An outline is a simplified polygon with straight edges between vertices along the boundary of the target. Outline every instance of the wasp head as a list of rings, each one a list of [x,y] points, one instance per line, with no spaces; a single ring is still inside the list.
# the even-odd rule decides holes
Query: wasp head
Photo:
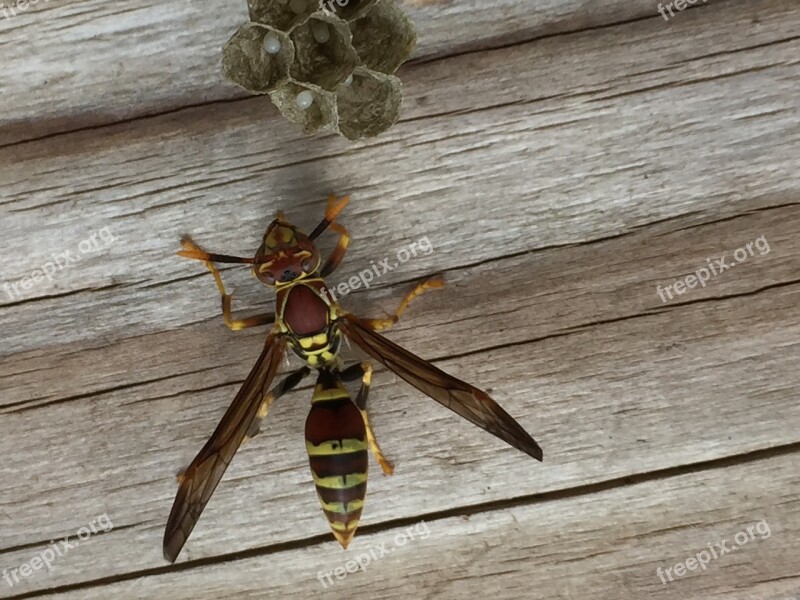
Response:
[[[255,275],[259,280],[268,285],[280,286],[307,277],[316,273],[320,265],[320,255],[313,241],[296,227],[284,220],[280,213],[277,218],[269,225],[263,237],[262,243],[256,254],[253,269]]]

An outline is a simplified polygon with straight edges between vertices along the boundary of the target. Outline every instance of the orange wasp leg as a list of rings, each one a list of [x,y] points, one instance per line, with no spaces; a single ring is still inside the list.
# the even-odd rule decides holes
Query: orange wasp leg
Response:
[[[385,457],[377,441],[370,423],[367,408],[367,402],[371,385],[373,369],[372,365],[366,362],[360,364],[354,365],[341,373],[342,380],[347,381],[351,381],[359,377],[361,378],[362,384],[358,394],[356,398],[355,403],[360,412],[365,425],[367,436],[367,441],[370,449],[385,475],[392,475],[394,471],[394,467],[390,461]]]
[[[212,261],[204,259],[206,256],[210,257],[214,256],[206,253],[195,243],[188,237],[184,237],[182,241],[183,255],[192,258],[202,260],[213,276],[221,296],[223,317],[227,326],[234,331],[274,323],[275,316],[273,312],[256,315],[241,319],[233,319],[232,314],[232,295],[227,294],[219,271]]]
[[[428,291],[443,288],[445,284],[443,279],[439,276],[435,276],[419,284],[405,296],[397,310],[386,318],[382,319],[365,319],[364,322],[373,330],[378,332],[388,330],[397,323],[410,304],[415,298]]]

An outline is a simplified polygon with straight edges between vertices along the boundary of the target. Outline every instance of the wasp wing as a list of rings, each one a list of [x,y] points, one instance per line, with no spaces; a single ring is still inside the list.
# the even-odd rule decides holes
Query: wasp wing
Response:
[[[369,354],[408,383],[469,421],[540,461],[544,458],[541,448],[531,436],[501,407],[486,393],[448,374],[373,331],[368,322],[348,313],[341,322],[341,328],[347,337]]]
[[[186,470],[183,477],[166,526],[163,545],[164,557],[171,562],[175,561],[197,522],[202,512],[243,440],[280,365],[286,343],[271,333],[259,358],[211,437]]]

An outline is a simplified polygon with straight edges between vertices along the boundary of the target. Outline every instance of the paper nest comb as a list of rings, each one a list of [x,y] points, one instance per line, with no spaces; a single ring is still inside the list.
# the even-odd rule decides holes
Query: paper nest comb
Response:
[[[285,0],[248,0],[250,22],[241,27],[223,49],[223,74],[233,82],[252,93],[269,95],[284,117],[301,126],[307,134],[334,131],[351,140],[377,136],[397,121],[402,100],[402,82],[393,74],[412,52],[417,38],[413,24],[393,0],[341,0],[342,4],[332,0]]]

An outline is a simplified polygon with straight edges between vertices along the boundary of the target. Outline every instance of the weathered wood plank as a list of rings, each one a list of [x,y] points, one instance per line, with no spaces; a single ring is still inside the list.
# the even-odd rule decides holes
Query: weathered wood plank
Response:
[[[795,235],[800,215],[795,207],[784,207],[698,228],[667,223],[614,239],[503,259],[450,274],[455,286],[422,300],[393,339],[428,356],[458,352],[457,358],[440,362],[444,368],[487,387],[543,443],[546,464],[537,465],[383,374],[377,375],[373,406],[377,431],[399,469],[393,478],[374,477],[364,524],[371,525],[522,496],[570,489],[637,474],[797,443],[798,404],[788,391],[800,385],[794,366],[800,332]],[[28,589],[39,589],[159,567],[162,527],[174,493],[173,473],[201,446],[246,371],[245,357],[257,354],[256,335],[233,336],[219,324],[205,324],[170,333],[135,338],[59,360],[29,356],[22,366],[37,373],[55,361],[60,389],[77,392],[72,400],[53,393],[50,407],[25,404],[8,407],[2,419],[11,430],[38,433],[1,439],[9,482],[0,493],[0,503],[14,524],[4,540],[11,548],[73,531],[106,511],[122,530],[97,538],[81,555],[53,566],[52,579],[30,579]],[[194,535],[183,559],[197,560],[325,535],[305,464],[301,427],[308,407],[306,389],[274,408],[265,434],[242,450]],[[663,305],[654,291],[704,264],[706,259],[728,253],[763,234],[772,249],[673,304]],[[28,547],[3,555],[10,566],[27,561]],[[4,385],[32,386],[30,375],[0,377]],[[133,366],[138,368],[116,386],[109,380]],[[53,474],[53,448],[58,448],[58,473]],[[221,366],[203,372],[213,355]],[[453,306],[461,306],[464,314],[453,320]],[[79,372],[80,365],[92,364],[95,372]],[[88,578],[84,560],[94,565]],[[2,394],[19,397],[14,387]]]
[[[502,255],[618,234],[651,221],[704,210],[733,215],[745,199],[751,207],[791,201],[798,186],[794,158],[800,145],[796,84],[797,42],[781,42],[797,27],[797,13],[788,12],[780,2],[761,2],[763,19],[775,25],[751,52],[735,51],[750,25],[752,9],[721,8],[705,20],[699,10],[691,26],[674,30],[674,46],[691,45],[697,55],[708,55],[703,78],[687,77],[682,69],[656,69],[659,84],[648,75],[637,93],[626,80],[606,71],[606,84],[580,94],[581,75],[571,76],[566,68],[575,54],[548,63],[550,88],[541,89],[538,76],[525,79],[524,65],[550,43],[554,58],[559,39],[452,60],[452,72],[460,78],[442,82],[457,97],[463,96],[466,65],[480,61],[497,66],[500,81],[515,72],[519,94],[534,100],[542,90],[551,99],[538,101],[535,113],[525,100],[460,116],[428,111],[423,134],[415,121],[401,124],[383,140],[352,149],[339,140],[296,140],[288,128],[278,138],[264,138],[262,118],[271,112],[258,101],[200,109],[114,128],[99,140],[91,131],[0,152],[0,160],[13,162],[3,172],[4,226],[17,233],[4,241],[14,261],[3,266],[2,278],[13,283],[42,265],[52,254],[75,249],[85,237],[107,226],[121,241],[16,299],[1,293],[0,322],[6,333],[2,354],[36,348],[54,338],[65,344],[90,335],[108,340],[184,325],[212,316],[187,297],[184,279],[200,275],[173,255],[178,237],[189,230],[210,247],[248,253],[275,208],[289,208],[306,226],[318,219],[320,190],[351,190],[356,196],[346,221],[359,224],[346,276],[425,234],[433,241],[437,252],[385,277],[387,284]],[[575,36],[585,58],[612,47],[618,54],[601,54],[605,65],[635,56],[643,73],[661,60],[643,31],[637,43],[622,47],[611,43],[625,38],[622,30]],[[59,219],[42,222],[42,211],[58,211]],[[678,115],[662,112],[678,101],[684,111]],[[663,25],[635,24],[658,33]],[[232,247],[230,231],[236,228],[238,243]]]
[[[4,69],[0,71],[3,107],[0,117],[0,146],[67,131],[174,110],[187,106],[245,97],[244,93],[223,80],[219,72],[221,47],[247,18],[246,0],[222,4],[208,0],[169,3],[149,1],[121,0],[111,3],[100,0],[47,0],[12,18],[0,20],[0,48],[3,54]],[[436,57],[525,40],[552,33],[592,27],[644,17],[660,18],[647,0],[616,0],[599,4],[571,0],[496,0],[491,7],[475,0],[454,3],[408,1],[405,6],[418,28],[420,44],[414,56],[419,59]]]
[[[568,598],[641,598],[693,600],[787,600],[796,598],[800,585],[795,554],[800,533],[799,485],[796,452],[723,468],[712,468],[593,491],[579,496],[524,500],[499,508],[406,522],[359,538],[346,554],[332,544],[313,542],[303,548],[273,551],[209,566],[163,573],[58,595],[65,599],[166,597],[191,600],[202,598],[342,598],[365,597],[396,598],[446,598],[471,597],[559,599]],[[382,547],[389,553],[356,572],[327,583],[326,575],[362,554],[380,556]],[[695,568],[670,582],[664,570],[683,562]],[[705,550],[709,555],[704,570],[698,566],[697,556]],[[732,552],[720,556],[722,543]],[[418,537],[405,542],[409,530]],[[660,567],[666,586],[658,575]]]
[[[535,464],[379,371],[372,405],[377,433],[398,468],[394,478],[373,477],[359,547],[368,547],[425,518],[433,534],[413,551],[338,584],[325,595],[458,597],[478,591],[500,597],[536,597],[772,598],[797,590],[797,434],[798,258],[797,153],[799,146],[797,7],[782,0],[709,3],[666,25],[656,19],[518,43],[551,31],[596,25],[622,5],[597,8],[570,1],[540,12],[511,1],[507,23],[493,15],[479,22],[471,3],[415,8],[436,13],[432,28],[470,16],[474,21],[424,56],[461,53],[445,60],[422,60],[406,69],[409,96],[405,121],[381,139],[350,147],[340,139],[302,139],[258,99],[239,100],[138,120],[152,106],[168,111],[188,103],[186,89],[216,90],[197,69],[123,115],[130,122],[0,149],[4,259],[0,283],[13,281],[106,226],[118,240],[20,298],[0,300],[0,442],[5,478],[0,493],[0,568],[21,566],[48,545],[107,513],[116,526],[10,590],[0,578],[0,595],[46,595],[91,598],[322,596],[315,571],[337,567],[344,556],[327,535],[309,480],[301,433],[308,401],[308,387],[275,406],[266,433],[242,449],[176,567],[163,564],[159,542],[175,490],[174,475],[204,442],[257,354],[262,332],[231,333],[219,322],[218,301],[207,271],[173,257],[176,241],[187,230],[212,249],[248,253],[276,207],[313,226],[327,190],[355,192],[345,221],[355,234],[353,249],[336,283],[425,235],[435,248],[344,300],[359,313],[392,308],[411,280],[443,269],[450,287],[420,300],[391,338],[488,390],[542,442],[547,462]],[[130,98],[128,72],[116,82],[94,79],[98,100],[90,109],[68,76],[46,112],[35,99],[25,135],[117,120],[117,98]],[[654,568],[668,566],[764,517],[776,535],[706,572],[662,587]],[[762,236],[771,249],[665,304],[656,291]],[[114,10],[152,17],[128,42],[146,49],[172,42],[155,38],[206,5],[188,7],[116,4]],[[107,3],[60,4],[52,0],[47,11],[92,9],[79,34],[116,57],[131,48],[107,49],[102,27],[132,27],[132,15],[112,22]],[[264,305],[264,292],[242,269],[225,271],[243,309]],[[142,82],[163,77],[131,54]],[[19,134],[25,108],[0,136]],[[65,35],[76,32],[74,19],[61,23]],[[629,10],[654,9],[634,1]]]

